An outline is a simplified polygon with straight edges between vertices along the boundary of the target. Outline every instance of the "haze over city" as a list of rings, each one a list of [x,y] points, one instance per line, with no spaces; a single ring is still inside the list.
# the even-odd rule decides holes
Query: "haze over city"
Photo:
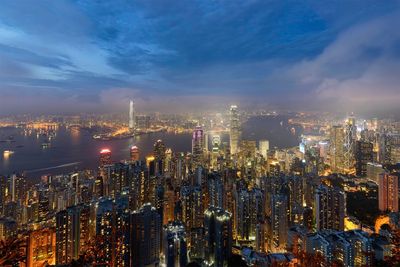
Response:
[[[299,110],[315,110],[353,112],[360,114],[398,114],[399,90],[399,52],[400,34],[397,27],[400,23],[399,1],[226,1],[20,1],[4,0],[0,10],[0,114],[30,113],[121,112],[129,99],[134,97],[140,110],[170,112],[196,111],[206,108],[217,108],[235,103],[245,108],[254,107]]]
[[[0,267],[361,267],[400,266],[400,30],[400,0],[273,1],[269,0],[0,0]]]

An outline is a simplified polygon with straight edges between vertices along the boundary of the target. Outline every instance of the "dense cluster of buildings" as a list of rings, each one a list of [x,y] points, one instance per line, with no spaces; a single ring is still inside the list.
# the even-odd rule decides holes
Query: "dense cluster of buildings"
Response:
[[[112,151],[106,148],[100,151],[98,170],[43,177],[40,183],[31,186],[21,174],[0,178],[0,240],[15,237],[28,239],[26,259],[27,266],[57,265],[62,266],[92,254],[96,256],[91,259],[101,266],[185,266],[192,262],[202,266],[226,267],[233,255],[239,255],[250,266],[304,266],[307,257],[319,260],[322,267],[336,263],[340,266],[373,266],[376,262],[385,260],[392,252],[392,231],[400,225],[395,219],[389,220],[385,227],[374,233],[363,226],[347,228],[346,191],[342,184],[333,182],[340,176],[377,182],[379,190],[379,209],[392,218],[398,213],[399,177],[393,164],[399,162],[400,133],[398,125],[379,125],[364,123],[362,128],[358,128],[355,118],[351,117],[342,125],[331,126],[323,139],[305,137],[299,147],[284,149],[270,148],[268,140],[245,140],[241,135],[240,113],[236,105],[229,109],[230,141],[224,143],[219,135],[210,133],[200,124],[193,129],[192,152],[174,152],[161,140],[155,141],[152,155],[141,155],[140,148],[133,145],[127,158],[121,161],[113,161]],[[133,103],[131,103],[129,127],[135,128]]]

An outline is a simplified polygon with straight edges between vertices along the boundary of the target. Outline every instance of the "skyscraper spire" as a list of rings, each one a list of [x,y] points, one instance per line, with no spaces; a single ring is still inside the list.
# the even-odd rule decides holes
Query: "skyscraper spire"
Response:
[[[134,130],[135,126],[135,116],[134,101],[132,100],[130,100],[129,111],[129,128],[132,132]]]

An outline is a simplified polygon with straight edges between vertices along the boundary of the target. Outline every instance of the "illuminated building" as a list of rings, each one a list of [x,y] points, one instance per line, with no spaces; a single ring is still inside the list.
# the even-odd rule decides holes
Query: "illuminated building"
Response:
[[[193,162],[193,166],[195,167],[203,165],[203,156],[205,145],[205,138],[203,130],[201,126],[197,126],[193,132],[192,141],[192,148]]]
[[[185,228],[183,224],[179,222],[172,222],[164,226],[164,231],[163,252],[165,259],[165,267],[173,267],[186,266],[188,262],[187,252],[187,248],[186,235]]]
[[[399,212],[398,200],[399,202],[399,178],[397,174],[381,173],[379,179],[379,210],[383,212]]]
[[[315,210],[316,226],[317,230],[331,229],[343,231],[344,229],[345,208],[346,206],[345,193],[338,188],[329,187],[324,185],[320,185],[317,189],[315,195],[315,202],[314,204]]]
[[[143,266],[159,266],[161,226],[161,219],[156,209],[149,203],[143,205],[140,209],[131,213],[131,265],[140,267]]]
[[[234,155],[238,152],[238,148],[240,136],[240,127],[239,114],[236,105],[232,105],[230,108],[230,152],[233,156]]]
[[[287,196],[280,194],[274,194],[271,198],[271,214],[270,221],[271,225],[270,226],[271,246],[271,250],[276,252],[284,250],[287,241],[288,221],[288,205]]]
[[[107,149],[102,149],[100,152],[100,166],[101,168],[112,163],[111,158],[111,150]]]
[[[367,178],[373,181],[377,184],[379,184],[379,175],[385,172],[385,170],[381,164],[374,163],[372,162],[368,162],[366,168],[366,174]]]
[[[164,166],[166,157],[166,147],[162,140],[157,140],[154,145],[154,151],[155,175],[162,174],[163,174],[164,170]]]
[[[379,163],[384,164],[391,164],[391,151],[392,145],[393,139],[392,141],[392,136],[388,134],[380,134],[378,138],[378,159]]]
[[[347,171],[351,170],[354,166],[355,152],[354,154],[355,147],[355,143],[357,136],[355,121],[355,117],[349,117],[346,121],[344,133],[345,134],[344,141],[344,163],[343,161],[344,166]]]
[[[140,115],[136,116],[136,124],[137,128],[145,130],[150,128],[151,126],[150,120],[150,116],[146,115]]]
[[[232,245],[232,214],[220,208],[210,206],[205,212],[204,215],[204,220],[205,252],[205,256],[206,264],[210,265],[212,264],[216,267],[222,267],[227,266],[227,260],[231,257]]]
[[[130,221],[128,205],[129,205],[128,197],[124,196],[114,199],[103,199],[98,203],[96,213],[96,235],[102,238],[103,251],[102,256],[98,256],[97,260],[104,264],[108,264],[111,266],[129,266],[131,258],[130,257],[129,245],[130,239],[130,233],[128,229],[130,228]]]
[[[61,211],[56,214],[56,264],[66,264],[74,259],[78,259],[80,253],[87,247],[89,240],[89,226],[90,210],[89,206],[82,204],[70,207],[65,210]]]
[[[181,202],[181,219],[185,226],[188,231],[193,228],[201,227],[203,219],[203,211],[204,213],[202,198],[202,192],[200,187],[182,186],[180,196]]]
[[[260,189],[253,188],[252,190],[245,189],[241,189],[237,194],[236,207],[237,211],[236,212],[237,221],[235,224],[237,228],[237,239],[243,241],[255,241],[256,237],[257,225],[259,221],[263,219],[263,213],[264,209],[263,204],[263,195]]]
[[[49,265],[56,265],[56,234],[53,228],[47,228],[45,229],[35,230],[30,232],[28,236],[27,246],[27,266],[35,267],[39,267]]]
[[[138,161],[140,159],[139,154],[139,148],[136,146],[132,146],[130,150],[130,157],[131,161]]]
[[[356,165],[356,175],[359,176],[365,177],[367,174],[367,163],[373,161],[373,144],[369,142],[362,141],[358,141],[357,140],[355,149]]]
[[[0,219],[0,241],[3,240],[13,237],[15,237],[17,234],[18,227],[17,222],[9,218],[3,218],[5,217],[1,218]]]
[[[339,126],[333,126],[330,131],[330,145],[329,149],[330,153],[330,163],[331,171],[334,173],[339,173],[343,172],[344,168],[344,161],[343,163],[344,155],[344,132],[343,127]]]
[[[211,165],[213,169],[215,169],[217,168],[217,164],[218,158],[220,154],[221,138],[219,135],[213,135],[212,138],[212,146]]]
[[[136,123],[135,116],[135,112],[134,103],[131,99],[129,106],[129,127],[130,131],[134,131],[135,127],[135,121]]]
[[[8,191],[8,181],[7,177],[3,176],[0,176],[0,216],[3,215],[4,215],[4,210],[6,202]]]
[[[267,159],[267,157],[269,149],[269,141],[267,140],[260,140],[259,143],[259,151],[264,158]]]

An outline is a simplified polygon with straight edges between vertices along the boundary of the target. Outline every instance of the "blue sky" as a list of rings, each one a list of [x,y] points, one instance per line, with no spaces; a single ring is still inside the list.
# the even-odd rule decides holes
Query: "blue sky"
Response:
[[[170,112],[211,108],[220,108],[233,103],[246,107],[260,107],[365,112],[396,111],[400,98],[400,1],[349,1],[327,1],[185,0],[181,1],[155,0],[71,1],[55,0],[3,0],[0,9],[0,114],[28,112],[43,113],[87,111],[117,111],[126,109],[129,98],[134,98],[140,110]]]

